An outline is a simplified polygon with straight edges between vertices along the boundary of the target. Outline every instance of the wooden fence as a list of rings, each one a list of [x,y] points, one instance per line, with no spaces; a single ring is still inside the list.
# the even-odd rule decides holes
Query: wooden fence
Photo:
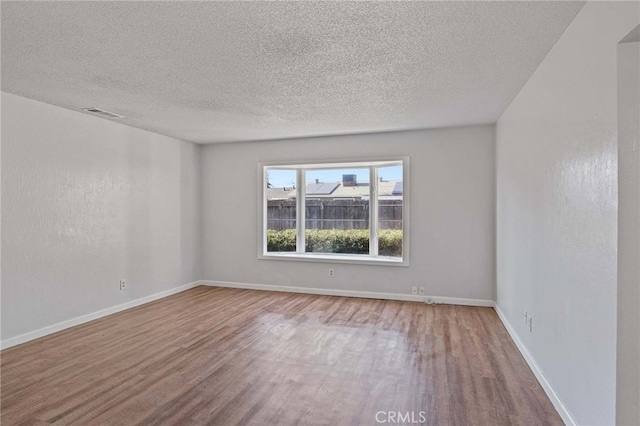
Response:
[[[329,200],[307,199],[305,208],[306,220],[306,229],[369,229],[369,200]],[[267,222],[268,229],[280,230],[296,228],[296,200],[269,200],[267,206]],[[379,223],[380,229],[402,229],[402,200],[379,200]]]

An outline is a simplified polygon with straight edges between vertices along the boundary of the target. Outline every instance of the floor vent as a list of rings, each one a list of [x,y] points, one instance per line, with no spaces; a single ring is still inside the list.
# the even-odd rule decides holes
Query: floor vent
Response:
[[[124,118],[124,116],[117,114],[104,110],[97,108],[84,108],[83,111],[100,116],[107,118],[113,119],[117,119]]]

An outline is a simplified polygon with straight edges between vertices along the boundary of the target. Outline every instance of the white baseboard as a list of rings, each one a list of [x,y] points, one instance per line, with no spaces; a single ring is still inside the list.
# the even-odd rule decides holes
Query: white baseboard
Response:
[[[4,349],[24,343],[75,326],[100,318],[128,309],[154,301],[192,288],[200,285],[199,280],[191,283],[157,293],[108,308],[84,315],[33,331],[0,341],[0,348]]]
[[[577,424],[572,416],[552,386],[547,379],[544,373],[519,337],[517,333],[498,306],[494,303],[494,309],[514,342],[526,361],[545,392],[561,417],[565,424],[569,426],[576,426]]]
[[[333,289],[300,287],[244,283],[203,280],[199,284],[208,286],[234,288],[259,290],[285,292],[337,296],[378,299],[408,301],[426,302],[430,298],[430,303],[437,304],[446,304],[487,307],[493,307],[494,303],[490,300],[457,298],[393,293],[372,292],[345,290]]]

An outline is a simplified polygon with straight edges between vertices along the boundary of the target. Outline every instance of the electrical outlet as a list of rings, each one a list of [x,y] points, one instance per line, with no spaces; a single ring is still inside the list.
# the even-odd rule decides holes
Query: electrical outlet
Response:
[[[528,318],[528,323],[529,331],[532,332],[532,317],[530,314]]]
[[[413,286],[411,290],[412,290],[412,294],[415,295],[419,294],[418,293],[418,288],[415,286]]]
[[[335,273],[334,269],[330,269],[329,272],[329,276],[333,277],[335,274]]]
[[[424,295],[425,293],[425,288],[423,287],[419,287],[419,293],[420,295]]]
[[[125,290],[127,287],[127,283],[126,279],[121,279],[120,282],[120,290]]]

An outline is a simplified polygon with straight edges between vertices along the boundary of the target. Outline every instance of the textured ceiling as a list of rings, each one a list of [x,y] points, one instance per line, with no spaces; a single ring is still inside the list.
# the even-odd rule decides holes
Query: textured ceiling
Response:
[[[120,122],[193,142],[206,143],[440,127],[495,122],[581,8],[584,2],[448,2],[274,2],[2,2],[2,91],[76,110],[88,107],[102,108],[125,116]]]

